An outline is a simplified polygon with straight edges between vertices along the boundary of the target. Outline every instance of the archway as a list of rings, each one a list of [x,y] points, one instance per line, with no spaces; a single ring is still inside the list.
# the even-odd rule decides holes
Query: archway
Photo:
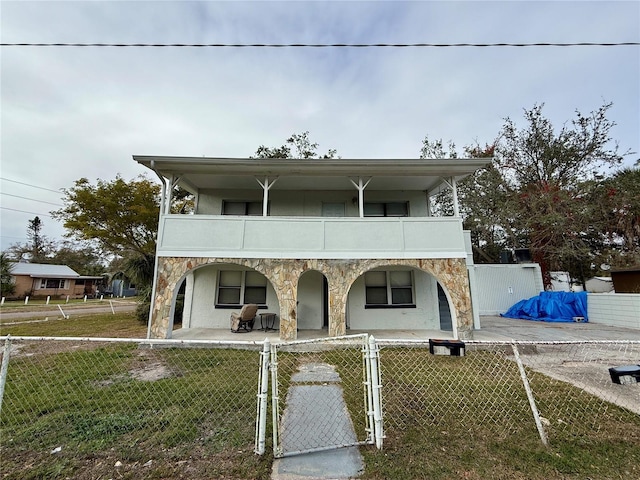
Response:
[[[382,263],[362,273],[350,286],[346,307],[347,328],[366,331],[375,330],[441,330],[440,306],[438,298],[439,284],[436,278],[428,272],[407,264],[388,264]],[[448,311],[450,320],[452,315]],[[448,308],[446,297],[445,302]]]
[[[298,282],[297,301],[297,328],[300,330],[320,330],[328,328],[329,315],[328,288],[328,284],[327,279],[324,274],[316,270],[306,270],[300,277]]]
[[[451,309],[448,299],[444,290],[438,281],[437,288],[438,294],[438,298],[439,318],[440,330],[453,332],[453,327]]]

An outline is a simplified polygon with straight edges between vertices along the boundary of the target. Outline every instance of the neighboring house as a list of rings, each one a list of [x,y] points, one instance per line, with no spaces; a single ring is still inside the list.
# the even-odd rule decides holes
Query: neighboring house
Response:
[[[136,285],[132,283],[130,279],[126,276],[124,272],[116,272],[114,273],[106,273],[105,276],[107,283],[101,288],[99,293],[105,295],[109,295],[117,297],[132,297],[137,295],[137,290]]]
[[[178,292],[185,281],[182,328],[229,328],[230,313],[247,303],[258,303],[261,312],[277,313],[281,339],[296,339],[298,329],[326,329],[329,336],[344,335],[348,330],[405,329],[451,329],[456,338],[471,339],[474,326],[467,262],[471,262],[470,242],[466,242],[457,206],[456,182],[489,163],[492,159],[397,160],[375,159],[243,159],[134,156],[136,161],[157,173],[163,184],[157,247],[157,263],[148,335],[155,338],[170,338]],[[430,217],[429,198],[443,188],[452,188],[456,215],[449,217]],[[170,214],[171,192],[177,185],[195,194],[195,214]]]
[[[85,295],[90,296],[95,295],[97,283],[103,278],[98,276],[82,276],[66,265],[58,265],[27,263],[12,263],[11,274],[16,286],[13,298],[36,297],[65,297],[80,298]]]

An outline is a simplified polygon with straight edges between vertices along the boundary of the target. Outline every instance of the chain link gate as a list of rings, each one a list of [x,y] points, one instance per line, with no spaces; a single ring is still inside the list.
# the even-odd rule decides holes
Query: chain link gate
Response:
[[[367,334],[357,335],[279,344],[271,347],[273,435],[274,457],[280,457],[376,442],[375,431],[381,432],[381,413],[374,414],[374,392],[379,392],[376,357],[372,361]],[[373,369],[375,378],[371,379]]]

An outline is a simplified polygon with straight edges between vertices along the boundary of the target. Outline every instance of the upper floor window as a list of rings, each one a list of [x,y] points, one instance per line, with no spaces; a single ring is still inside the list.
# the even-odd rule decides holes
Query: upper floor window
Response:
[[[45,278],[47,279],[41,279],[40,286],[41,289],[65,289],[66,283],[66,279]]]
[[[371,271],[365,273],[365,308],[372,308],[415,307],[413,275],[411,270],[400,270],[396,271]]]
[[[250,303],[261,305],[266,305],[266,301],[267,279],[262,274],[252,271],[241,271],[220,271],[219,274],[216,306],[229,306],[235,307]]]
[[[364,202],[364,216],[379,217],[408,217],[408,202]]]
[[[329,202],[322,202],[322,217],[345,217],[345,203]]]
[[[262,202],[258,201],[230,201],[224,200],[222,207],[222,214],[225,215],[256,216],[263,216]]]

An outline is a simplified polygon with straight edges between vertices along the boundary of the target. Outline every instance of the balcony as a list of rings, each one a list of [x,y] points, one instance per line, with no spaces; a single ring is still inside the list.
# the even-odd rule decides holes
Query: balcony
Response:
[[[332,218],[322,217],[246,217],[203,215],[165,215],[160,218],[158,249],[159,256],[196,257],[260,258],[354,259],[375,258],[465,258],[466,252],[461,219],[454,217],[355,218],[351,217]]]

